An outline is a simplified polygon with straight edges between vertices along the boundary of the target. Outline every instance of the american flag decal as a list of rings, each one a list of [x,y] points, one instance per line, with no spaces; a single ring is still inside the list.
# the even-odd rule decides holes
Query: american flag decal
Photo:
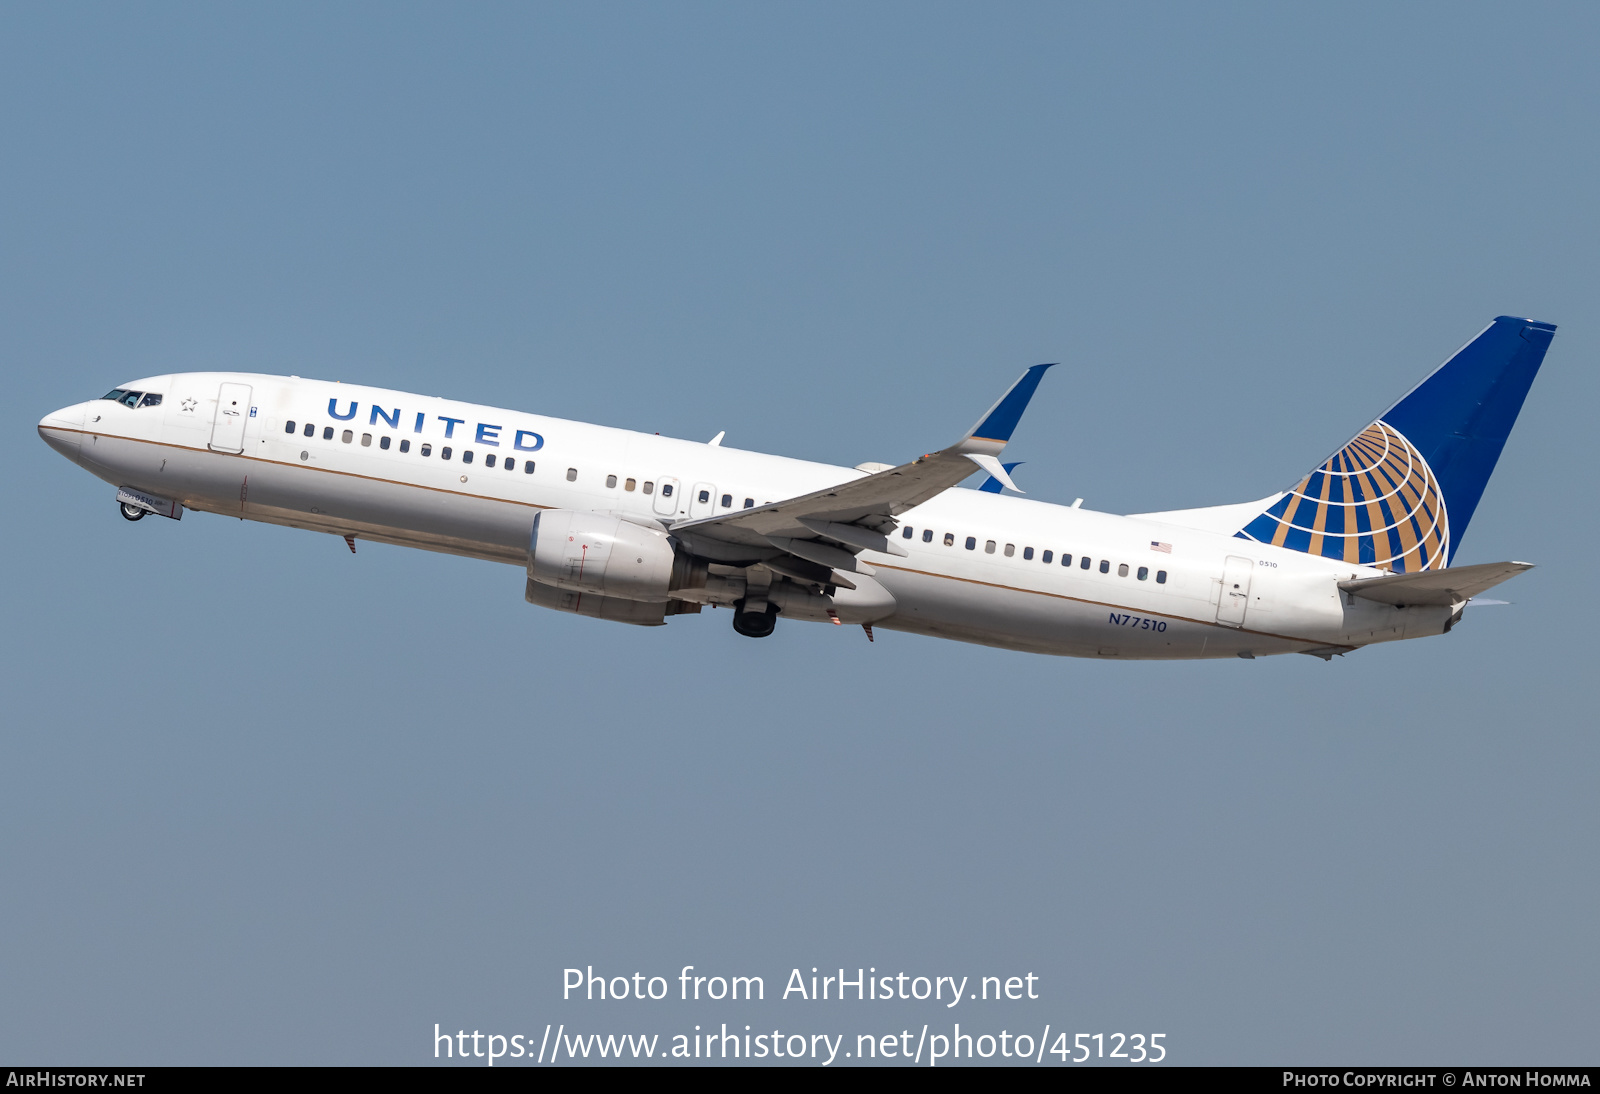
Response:
[[[1150,546],[1151,551],[1170,554],[1172,550],[1171,544],[1155,541],[1151,541]]]

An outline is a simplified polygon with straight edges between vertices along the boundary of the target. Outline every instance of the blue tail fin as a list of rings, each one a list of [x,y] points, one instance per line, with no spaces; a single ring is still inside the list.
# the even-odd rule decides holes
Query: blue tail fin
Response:
[[[1235,535],[1346,562],[1411,572],[1447,566],[1474,512],[1556,329],[1553,325],[1503,315],[1331,457]]]

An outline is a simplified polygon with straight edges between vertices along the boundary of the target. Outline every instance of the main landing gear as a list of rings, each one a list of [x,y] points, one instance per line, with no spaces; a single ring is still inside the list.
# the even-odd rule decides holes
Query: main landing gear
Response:
[[[137,521],[143,518],[147,512],[144,508],[128,503],[119,503],[119,508],[122,516],[129,521]]]
[[[735,613],[733,619],[733,627],[738,634],[752,638],[763,638],[771,635],[775,629],[777,614],[777,608],[768,604],[763,611],[744,611],[744,601],[740,601],[735,607]]]

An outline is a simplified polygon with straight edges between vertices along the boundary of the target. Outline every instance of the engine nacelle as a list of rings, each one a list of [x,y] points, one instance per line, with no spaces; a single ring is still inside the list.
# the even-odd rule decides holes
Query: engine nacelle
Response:
[[[542,607],[614,621],[643,626],[664,625],[667,614],[677,614],[678,602],[648,603],[550,586],[530,579],[526,581],[525,599],[529,603]],[[699,605],[681,605],[698,610]]]
[[[557,588],[640,602],[661,603],[668,602],[676,551],[665,531],[644,527],[611,515],[564,510],[545,510],[535,516],[526,569],[530,580]]]

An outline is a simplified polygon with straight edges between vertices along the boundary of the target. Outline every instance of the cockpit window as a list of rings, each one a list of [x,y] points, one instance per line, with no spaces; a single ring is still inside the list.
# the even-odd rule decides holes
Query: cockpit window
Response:
[[[101,398],[107,400],[119,402],[131,408],[142,406],[156,406],[162,403],[162,395],[153,393],[147,394],[141,392],[122,389],[113,389]]]

